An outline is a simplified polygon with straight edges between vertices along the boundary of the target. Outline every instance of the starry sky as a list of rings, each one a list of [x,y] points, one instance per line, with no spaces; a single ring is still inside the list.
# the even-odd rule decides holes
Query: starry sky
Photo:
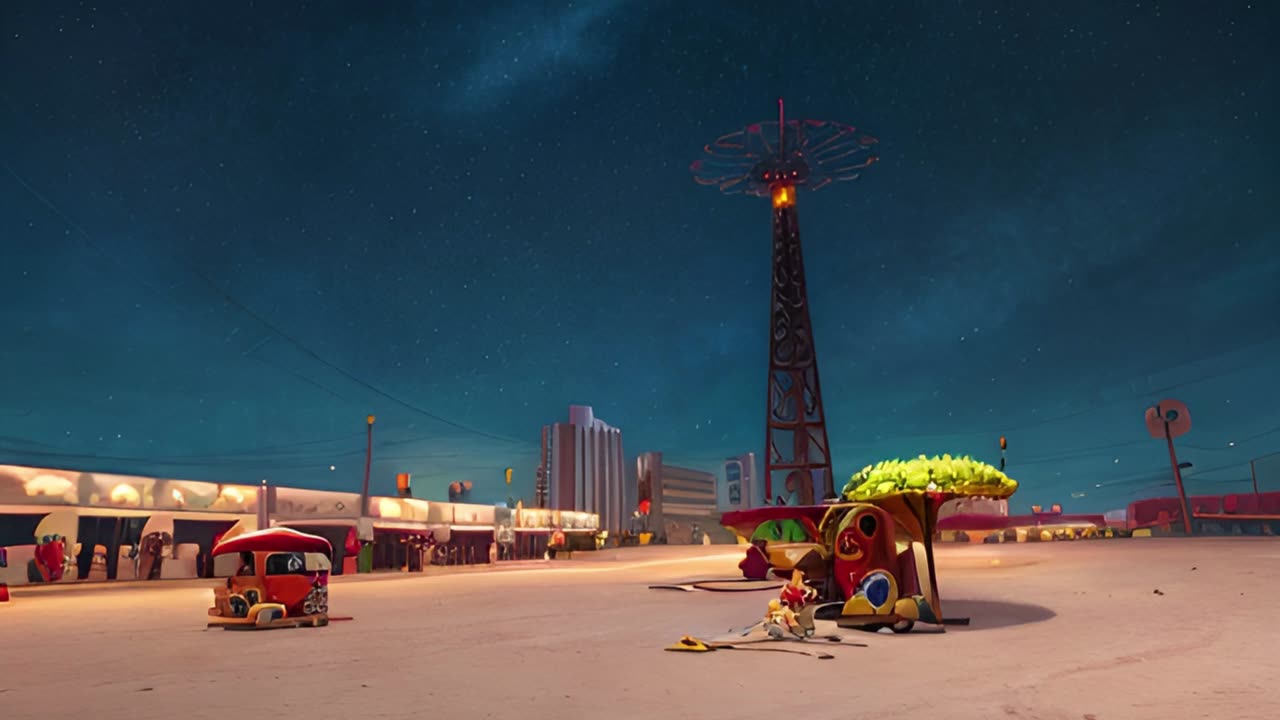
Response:
[[[1191,492],[1247,490],[1248,460],[1280,450],[1280,226],[1276,34],[1280,10],[1269,3],[834,2],[752,3],[724,1],[228,2],[0,3],[0,462],[201,479],[359,489],[366,414],[376,414],[373,490],[391,492],[396,472],[412,472],[418,496],[443,499],[449,480],[473,479],[476,500],[503,500],[502,468],[515,468],[513,495],[531,497],[540,428],[582,403],[622,430],[627,455],[661,449],[670,462],[714,470],[723,456],[762,449],[767,347],[770,212],[766,200],[722,196],[691,181],[688,165],[714,137],[772,117],[779,95],[792,115],[849,122],[881,138],[881,162],[858,179],[799,198],[814,323],[837,480],[880,458],[951,452],[999,462],[998,436],[1009,437],[1009,473],[1023,483],[1014,505],[1062,502],[1071,509],[1104,510],[1170,491],[1167,450],[1144,432],[1143,409],[1166,396],[1189,403],[1195,428],[1179,442]],[[1280,462],[1263,481],[1280,490]]]

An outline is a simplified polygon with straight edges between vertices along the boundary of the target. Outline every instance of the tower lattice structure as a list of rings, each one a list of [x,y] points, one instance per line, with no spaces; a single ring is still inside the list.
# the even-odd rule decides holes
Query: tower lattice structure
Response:
[[[848,125],[823,121],[785,119],[783,101],[779,100],[777,122],[757,123],[720,138],[705,147],[706,156],[694,162],[691,168],[698,183],[716,186],[725,194],[741,194],[772,199],[772,261],[764,484],[766,501],[806,505],[835,497],[834,477],[806,281],[796,200],[798,190],[815,190],[837,181],[852,180],[878,159],[873,150],[878,140]],[[775,489],[785,489],[786,495],[775,494]]]

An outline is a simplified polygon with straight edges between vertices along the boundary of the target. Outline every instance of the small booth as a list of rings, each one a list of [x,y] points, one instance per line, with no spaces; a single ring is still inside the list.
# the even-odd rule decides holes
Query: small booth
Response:
[[[431,541],[435,534],[430,519],[430,503],[425,500],[410,498],[375,497],[370,499],[369,513],[372,525],[373,541],[372,570],[387,570],[413,572],[422,572],[430,560],[429,556]]]
[[[504,561],[516,559],[516,544],[515,523],[516,509],[498,505],[495,509],[494,540],[494,548],[493,559],[497,561]]]
[[[600,534],[598,516],[591,513],[571,511],[560,511],[559,526],[565,534],[568,551],[593,551],[600,548]]]
[[[449,552],[454,564],[463,565],[486,564],[490,561],[490,549],[495,540],[495,507],[488,505],[462,504],[453,504],[453,522],[450,527]]]
[[[549,544],[553,526],[553,520],[558,520],[558,511],[542,508],[518,508],[515,514],[515,557],[520,560],[541,559],[545,557]]]

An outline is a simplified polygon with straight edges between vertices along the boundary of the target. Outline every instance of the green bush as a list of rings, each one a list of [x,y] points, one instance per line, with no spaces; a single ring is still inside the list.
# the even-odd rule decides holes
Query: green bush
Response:
[[[921,455],[917,458],[906,461],[896,459],[882,462],[866,467],[854,475],[842,491],[846,501],[866,501],[906,492],[930,492],[947,493],[959,496],[980,496],[996,498],[1008,498],[1019,485],[997,468],[966,456],[954,458],[948,454],[931,458]]]

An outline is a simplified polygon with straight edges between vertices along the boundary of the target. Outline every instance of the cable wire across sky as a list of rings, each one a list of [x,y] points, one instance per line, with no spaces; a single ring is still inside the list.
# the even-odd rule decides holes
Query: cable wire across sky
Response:
[[[199,279],[226,303],[252,319],[275,336],[281,338],[313,360],[377,396],[398,406],[446,426],[474,435],[494,440],[516,444],[532,444],[527,441],[484,431],[449,419],[393,394],[361,378],[326,359],[314,350],[232,295],[205,274],[187,265],[185,270]],[[117,255],[105,252],[88,232],[55,204],[32,186],[4,161],[0,159],[0,164],[24,189],[67,224],[82,240],[86,245],[99,254],[120,265],[123,273],[126,269]],[[174,304],[165,293],[131,273],[124,272],[150,291],[170,304]],[[336,394],[324,387],[316,386]]]

